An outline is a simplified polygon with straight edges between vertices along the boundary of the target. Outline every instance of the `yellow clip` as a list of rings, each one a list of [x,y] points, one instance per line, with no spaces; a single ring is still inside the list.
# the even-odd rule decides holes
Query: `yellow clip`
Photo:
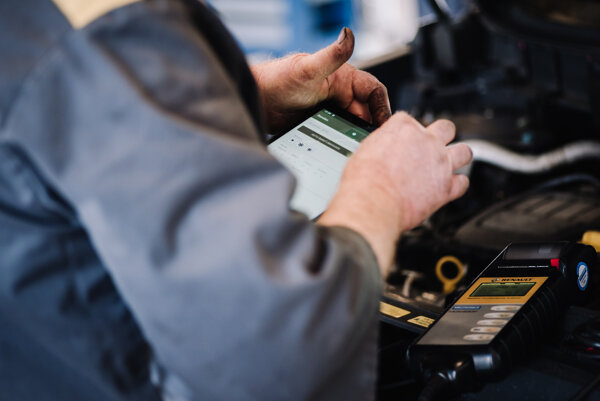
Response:
[[[451,255],[447,255],[439,259],[436,265],[435,269],[436,275],[440,281],[443,285],[443,290],[444,294],[450,294],[455,290],[458,283],[464,276],[465,270],[463,263],[457,258]],[[447,263],[453,264],[457,268],[457,273],[455,277],[450,278],[445,276],[442,270],[442,266]]]
[[[584,233],[582,238],[580,242],[586,245],[590,245],[593,246],[596,251],[596,252],[600,252],[600,232],[596,231],[588,231]]]

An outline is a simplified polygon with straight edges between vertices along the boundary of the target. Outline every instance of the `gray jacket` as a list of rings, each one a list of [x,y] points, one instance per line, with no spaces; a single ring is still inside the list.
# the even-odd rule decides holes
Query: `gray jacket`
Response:
[[[199,2],[182,0],[131,1],[123,0],[1,0],[0,8],[0,300],[0,400],[155,400],[161,397],[150,377],[150,362],[154,360],[173,390],[193,400],[368,400],[373,398],[376,358],[377,317],[381,280],[373,253],[361,236],[344,228],[321,228],[288,209],[294,179],[265,149],[255,85],[240,51],[212,12]]]

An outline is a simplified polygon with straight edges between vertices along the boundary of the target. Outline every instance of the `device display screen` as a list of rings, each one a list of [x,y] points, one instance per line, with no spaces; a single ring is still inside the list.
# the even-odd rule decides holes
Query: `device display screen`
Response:
[[[471,293],[470,297],[498,297],[511,296],[520,297],[526,295],[536,283],[532,282],[520,282],[514,283],[483,283]]]
[[[327,109],[322,109],[306,120],[268,145],[268,151],[291,171],[297,179],[297,185],[289,206],[293,209],[305,213],[310,219],[314,219],[325,210],[335,193],[348,157],[356,151],[360,143],[369,134],[368,130],[355,124]]]

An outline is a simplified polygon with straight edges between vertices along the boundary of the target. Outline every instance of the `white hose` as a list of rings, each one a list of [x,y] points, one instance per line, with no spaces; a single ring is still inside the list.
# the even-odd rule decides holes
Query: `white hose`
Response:
[[[600,143],[592,141],[581,141],[572,143],[540,155],[524,155],[514,152],[495,144],[482,140],[469,140],[461,142],[470,146],[473,152],[473,161],[479,161],[488,163],[502,168],[509,171],[529,174],[545,172],[561,165],[569,164],[583,159],[596,158],[600,158]],[[471,165],[468,165],[464,170],[459,172],[470,174]]]

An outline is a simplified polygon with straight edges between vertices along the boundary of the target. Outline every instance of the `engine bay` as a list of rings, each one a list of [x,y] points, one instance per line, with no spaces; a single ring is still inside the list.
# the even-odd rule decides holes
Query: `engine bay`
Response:
[[[471,187],[464,197],[442,208],[419,227],[403,235],[398,244],[395,268],[387,280],[382,307],[378,400],[416,399],[421,385],[412,380],[403,364],[407,346],[433,322],[465,289],[500,251],[512,242],[570,241],[590,244],[600,251],[600,22],[591,18],[600,8],[600,4],[582,1],[592,12],[581,15],[581,7],[551,7],[562,2],[518,1],[497,2],[480,0],[459,16],[450,16],[432,0],[438,22],[421,27],[410,54],[372,70],[390,89],[393,107],[406,110],[426,125],[439,118],[448,118],[457,125],[457,141],[469,143],[474,151],[474,161],[465,172],[470,177]],[[584,305],[570,308],[564,317],[557,317],[555,331],[542,340],[526,364],[520,366],[504,381],[484,388],[483,392],[463,395],[460,400],[514,400],[569,399],[594,379],[600,370],[600,290]],[[600,391],[596,385],[579,399],[600,400]],[[591,279],[598,285],[598,276]]]

